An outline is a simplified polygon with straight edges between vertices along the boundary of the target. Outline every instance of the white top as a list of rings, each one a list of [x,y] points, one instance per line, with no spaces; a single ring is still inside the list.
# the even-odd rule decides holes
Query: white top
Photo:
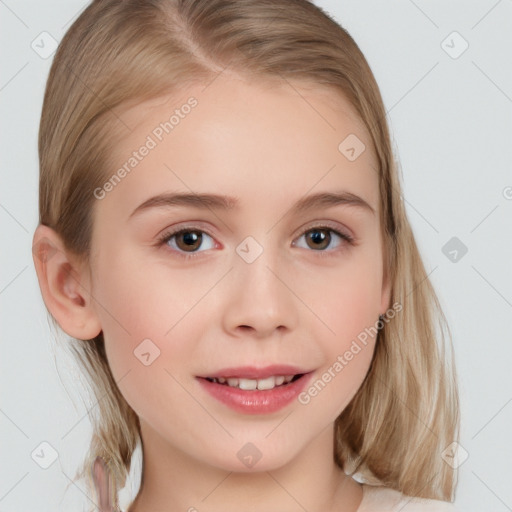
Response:
[[[362,484],[363,492],[363,498],[357,512],[458,512],[452,503],[437,500],[414,498],[406,495],[387,487]]]

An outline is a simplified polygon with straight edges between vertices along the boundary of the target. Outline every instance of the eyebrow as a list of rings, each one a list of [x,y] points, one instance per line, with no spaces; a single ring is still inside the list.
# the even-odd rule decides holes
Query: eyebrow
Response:
[[[239,204],[239,200],[235,197],[203,193],[165,193],[149,198],[141,204],[130,214],[129,218],[139,213],[154,208],[166,208],[183,206],[201,209],[218,210],[231,210],[236,209]],[[344,191],[339,192],[323,192],[307,196],[302,198],[295,203],[289,211],[296,214],[305,213],[314,209],[343,205],[359,207],[375,215],[375,210],[369,203],[359,196],[350,192]]]

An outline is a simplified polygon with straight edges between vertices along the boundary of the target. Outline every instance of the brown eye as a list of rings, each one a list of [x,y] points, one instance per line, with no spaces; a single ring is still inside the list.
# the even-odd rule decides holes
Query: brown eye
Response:
[[[327,226],[318,226],[302,232],[302,235],[297,238],[293,243],[294,246],[306,249],[313,249],[314,251],[327,253],[353,244],[354,238],[349,235],[336,230]]]
[[[188,252],[193,252],[197,250],[201,246],[202,240],[202,233],[198,231],[183,231],[176,234],[176,246],[181,250]]]
[[[165,245],[172,251],[173,255],[187,257],[192,257],[202,252],[213,249],[218,248],[218,247],[213,237],[204,231],[191,226],[167,233],[158,239],[158,246]]]
[[[330,245],[331,239],[331,231],[333,230],[320,228],[316,228],[305,233],[306,242],[309,248],[318,250],[322,250],[326,248]]]

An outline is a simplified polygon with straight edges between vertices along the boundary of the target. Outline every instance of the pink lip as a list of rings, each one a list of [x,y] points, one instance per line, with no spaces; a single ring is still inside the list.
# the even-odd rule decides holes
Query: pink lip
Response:
[[[289,365],[271,365],[263,368],[259,368],[252,366],[248,366],[232,368],[226,368],[204,376],[204,377],[217,378],[221,377],[232,378],[263,379],[272,376],[282,376],[303,374],[308,373],[308,370],[302,369],[298,367]]]
[[[215,377],[264,378],[274,375],[295,375],[303,373],[302,377],[288,384],[276,387],[270,390],[244,390],[223,384],[212,382],[203,377],[197,377],[202,387],[213,397],[237,412],[245,414],[269,414],[280,410],[292,403],[310,382],[313,372],[307,373],[294,370],[289,366],[276,366],[259,370],[246,368],[226,370],[208,377]]]

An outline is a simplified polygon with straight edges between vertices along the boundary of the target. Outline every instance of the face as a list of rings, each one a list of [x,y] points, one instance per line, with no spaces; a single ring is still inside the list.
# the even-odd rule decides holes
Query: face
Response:
[[[257,470],[267,470],[285,465],[307,449],[344,409],[362,383],[371,361],[375,340],[357,341],[388,307],[389,296],[383,284],[383,261],[376,162],[367,132],[349,104],[336,93],[295,83],[257,84],[220,75],[210,86],[190,87],[182,97],[174,95],[135,106],[120,116],[132,129],[113,150],[113,162],[104,187],[97,189],[90,264],[95,310],[103,331],[109,363],[122,394],[140,418],[144,435],[158,441],[163,450],[177,451],[194,459],[230,471],[251,471],[247,456],[261,456]]]

